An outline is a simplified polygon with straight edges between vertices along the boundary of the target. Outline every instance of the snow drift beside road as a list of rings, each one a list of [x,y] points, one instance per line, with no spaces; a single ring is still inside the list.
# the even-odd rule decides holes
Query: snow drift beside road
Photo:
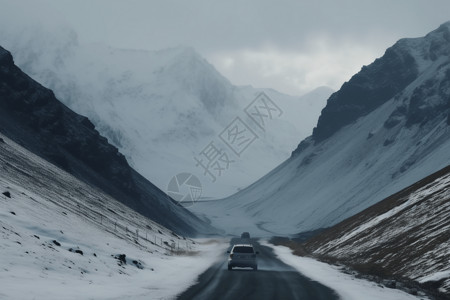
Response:
[[[365,280],[359,279],[347,274],[340,272],[338,268],[318,261],[311,258],[295,256],[289,248],[282,246],[275,246],[266,242],[264,245],[271,247],[279,258],[285,263],[293,267],[301,273],[308,277],[321,283],[335,290],[343,300],[377,300],[381,299],[386,300],[397,300],[424,299],[424,297],[416,297],[399,290],[394,289],[384,288],[374,283]]]

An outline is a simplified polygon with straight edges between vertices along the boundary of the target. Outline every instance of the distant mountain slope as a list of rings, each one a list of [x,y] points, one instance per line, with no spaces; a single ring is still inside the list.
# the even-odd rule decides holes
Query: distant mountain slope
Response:
[[[73,112],[56,99],[52,91],[45,88],[30,78],[16,66],[10,53],[4,49],[0,47],[0,131],[20,144],[54,163],[84,181],[98,187],[140,213],[165,226],[180,233],[194,234],[198,231],[207,230],[209,228],[189,212],[180,207],[173,204],[165,194],[131,168],[122,154],[95,130],[94,126],[88,119]]]
[[[131,166],[164,191],[172,177],[181,172],[194,173],[202,182],[204,196],[217,198],[227,196],[250,184],[288,158],[300,139],[310,135],[321,110],[332,91],[328,88],[322,88],[304,97],[289,96],[269,89],[257,89],[249,86],[239,87],[233,85],[192,48],[179,47],[155,51],[112,48],[101,44],[84,44],[79,42],[75,32],[64,25],[55,29],[37,25],[33,28],[21,29],[8,24],[0,27],[4,43],[13,54],[17,65],[33,78],[53,90],[58,98],[76,112],[88,117],[100,132],[125,155]],[[246,120],[259,137],[240,157],[233,157],[234,162],[213,184],[193,159],[237,117],[245,118],[244,110],[262,90],[284,111],[280,118],[274,118],[264,131]]]
[[[443,292],[450,296],[450,271],[449,267],[450,255],[450,166],[441,170],[374,205],[352,217],[326,230],[302,245],[310,253],[328,259],[346,264],[366,272],[387,277],[407,278],[427,285]]]
[[[312,135],[301,142],[290,159],[244,190],[224,200],[194,206],[192,210],[207,217],[216,225],[236,233],[248,228],[265,235],[301,232],[329,226],[355,214],[450,163],[450,21],[422,38],[402,39],[386,51],[385,55],[370,65],[366,66],[339,90],[331,96]],[[239,218],[245,223],[240,226],[233,218]]]

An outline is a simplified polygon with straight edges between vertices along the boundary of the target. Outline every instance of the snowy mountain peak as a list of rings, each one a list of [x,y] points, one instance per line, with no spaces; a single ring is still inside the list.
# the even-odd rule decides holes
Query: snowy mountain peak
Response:
[[[407,38],[399,40],[394,46],[410,53],[413,55],[420,70],[422,71],[427,68],[430,64],[438,59],[450,55],[450,22],[448,22],[443,24],[435,30],[429,33],[425,37],[417,38]]]
[[[394,45],[386,50],[385,54],[368,66],[364,66],[361,71],[352,77],[348,82],[344,83],[340,90],[332,95],[329,99],[327,105],[323,110],[313,134],[314,141],[319,142],[328,138],[342,128],[374,110],[402,91],[415,80],[435,62],[447,63],[450,52],[450,21],[423,37],[416,38],[401,39]]]
[[[232,94],[233,89],[231,83],[224,77],[209,63],[191,47],[180,47],[167,50],[175,53],[174,58],[169,65],[164,67],[162,75],[166,77],[175,79],[182,89],[191,93],[200,99],[207,111],[216,115],[225,104],[236,106],[236,102]]]
[[[164,49],[162,49],[155,52],[162,54],[165,53],[171,53],[172,56],[173,54],[173,64],[176,65],[183,62],[191,62],[194,67],[196,62],[198,65],[196,66],[202,66],[209,65],[207,61],[192,47],[188,46],[177,46],[179,47],[175,47]]]
[[[390,99],[402,90],[418,76],[418,70],[414,59],[408,52],[402,51],[397,47],[393,46],[387,50],[384,56],[374,61],[371,65],[363,67],[360,72],[353,76],[348,82],[344,83],[340,90],[332,95],[329,99],[326,106],[323,110],[316,127],[313,132],[313,137],[316,143],[328,138],[344,126],[348,125],[360,117],[369,113]]]

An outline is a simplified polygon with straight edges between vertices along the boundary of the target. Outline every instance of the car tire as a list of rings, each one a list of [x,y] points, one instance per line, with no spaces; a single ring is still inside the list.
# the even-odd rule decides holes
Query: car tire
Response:
[[[229,271],[233,269],[232,268],[229,264],[228,266],[228,269]]]
[[[254,269],[252,270],[257,271],[258,269],[258,267],[256,266],[252,268]]]

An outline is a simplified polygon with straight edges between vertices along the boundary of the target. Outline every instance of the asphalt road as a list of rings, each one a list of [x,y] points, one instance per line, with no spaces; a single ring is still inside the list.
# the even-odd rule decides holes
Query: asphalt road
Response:
[[[261,245],[256,241],[252,239],[252,243],[260,253],[258,256],[258,271],[254,271],[250,269],[234,269],[231,271],[227,271],[227,260],[228,254],[224,253],[223,260],[213,265],[198,277],[198,283],[179,295],[178,299],[182,300],[189,299],[234,299],[232,300],[244,299],[248,300],[255,299],[281,299],[285,300],[292,299],[301,299],[305,300],[324,299],[328,300],[335,299],[340,299],[333,290],[298,273],[290,266],[285,264],[276,257],[271,248]],[[233,239],[230,244],[238,243],[240,239]]]

